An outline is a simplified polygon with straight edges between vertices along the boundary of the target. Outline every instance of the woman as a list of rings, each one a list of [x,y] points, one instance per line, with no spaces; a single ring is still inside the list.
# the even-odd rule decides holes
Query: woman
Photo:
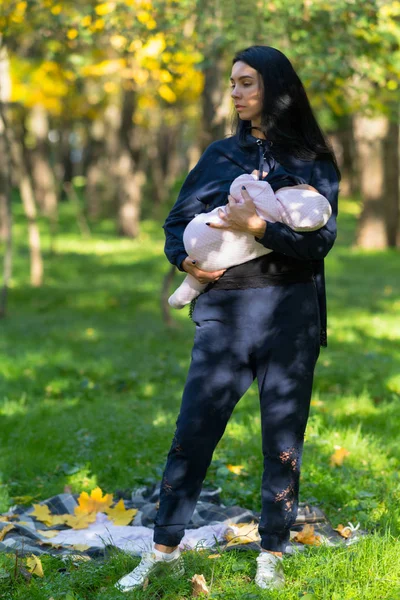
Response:
[[[128,591],[142,585],[162,568],[178,577],[184,572],[179,545],[193,512],[214,451],[236,404],[257,377],[259,387],[264,468],[261,489],[262,511],[259,526],[262,553],[257,557],[256,585],[267,590],[284,586],[282,555],[289,540],[289,531],[297,516],[300,469],[305,429],[308,417],[314,370],[321,346],[326,344],[326,311],[323,260],[335,241],[339,174],[334,154],[317,124],[302,84],[288,59],[277,49],[266,46],[252,46],[234,56],[231,77],[232,96],[238,116],[235,135],[212,143],[189,174],[164,225],[166,237],[165,251],[169,261],[209,286],[198,298],[193,314],[196,329],[191,361],[176,430],[162,479],[159,508],[155,523],[153,551],[143,556],[138,567],[118,582],[118,589]],[[230,184],[239,174],[269,171],[266,180],[281,168],[302,178],[329,200],[333,213],[325,226],[314,232],[295,232],[284,224],[267,222],[257,215],[251,196],[243,189],[244,204],[229,202],[223,224],[211,226],[250,233],[261,244],[274,251],[238,266],[210,273],[200,270],[185,253],[182,238],[184,229],[194,215],[226,204]]]

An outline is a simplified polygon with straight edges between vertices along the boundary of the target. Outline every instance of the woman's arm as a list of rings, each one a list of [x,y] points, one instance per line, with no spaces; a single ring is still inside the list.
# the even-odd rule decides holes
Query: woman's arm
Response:
[[[266,228],[263,236],[254,238],[262,245],[275,251],[298,259],[309,260],[316,260],[323,259],[328,253],[332,247],[336,238],[336,220],[338,209],[338,203],[339,181],[333,163],[329,160],[319,160],[315,162],[310,184],[317,189],[319,193],[327,198],[332,208],[332,214],[325,226],[314,232],[296,232],[286,225],[278,222],[274,223],[266,222]]]
[[[209,145],[194,168],[190,171],[183,184],[177,199],[174,205],[166,219],[163,226],[165,234],[165,242],[164,251],[169,261],[182,271],[187,270],[182,268],[182,263],[188,255],[185,249],[183,241],[183,233],[188,223],[193,219],[195,215],[205,212],[206,204],[202,199],[205,198],[215,197],[216,194],[220,193],[221,197],[221,204],[226,195],[223,191],[219,192],[218,185],[218,180],[214,185],[212,181],[212,170],[218,168],[216,164],[218,156],[215,142]]]

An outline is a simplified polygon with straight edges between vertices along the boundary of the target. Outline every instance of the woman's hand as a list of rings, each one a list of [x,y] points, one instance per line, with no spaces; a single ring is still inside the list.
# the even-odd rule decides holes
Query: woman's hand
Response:
[[[239,204],[235,200],[232,196],[228,195],[228,204],[223,211],[219,209],[218,214],[224,224],[211,223],[207,224],[211,227],[232,231],[239,231],[251,234],[258,238],[264,235],[266,227],[266,221],[258,215],[253,200],[245,188],[241,191],[244,202]]]
[[[217,280],[222,276],[226,269],[221,270],[213,272],[204,271],[194,265],[195,262],[190,257],[186,257],[181,264],[181,268],[186,272],[196,278],[199,282],[203,284],[207,284]]]

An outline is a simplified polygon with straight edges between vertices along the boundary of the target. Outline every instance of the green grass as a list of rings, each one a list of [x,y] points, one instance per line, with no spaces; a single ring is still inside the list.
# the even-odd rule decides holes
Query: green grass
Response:
[[[163,253],[163,233],[159,223],[144,220],[140,237],[134,241],[115,238],[112,224],[106,221],[94,227],[92,238],[82,239],[68,205],[62,205],[62,228],[51,255],[46,224],[41,222],[46,272],[45,285],[39,289],[30,288],[26,226],[16,203],[14,274],[9,299],[9,318],[0,322],[0,511],[17,502],[27,505],[63,491],[66,484],[76,493],[99,485],[107,493],[158,480],[170,444],[190,357],[194,326],[185,311],[174,313],[175,328],[168,329],[160,319],[159,300],[162,279],[169,267]],[[15,556],[0,554],[0,598],[18,600],[111,600],[124,597],[181,600],[190,597],[190,576],[201,572],[212,585],[212,598],[264,598],[336,600],[400,599],[400,446],[399,442],[400,352],[400,299],[399,254],[394,251],[365,253],[352,247],[357,207],[354,202],[342,201],[338,240],[327,261],[329,316],[329,349],[322,349],[317,367],[311,414],[307,430],[301,481],[301,499],[319,503],[335,525],[352,521],[371,533],[361,543],[346,549],[308,548],[304,554],[285,558],[288,586],[284,592],[264,593],[254,586],[255,553],[230,552],[213,561],[204,553],[185,553],[187,576],[182,582],[156,582],[143,591],[124,596],[112,588],[115,581],[139,561],[115,551],[101,561],[82,563],[79,567],[50,556],[43,558],[45,577],[28,583],[14,576]],[[235,410],[204,484],[222,485],[224,502],[260,510],[261,451],[260,424],[256,386],[252,386]],[[350,451],[342,467],[330,467],[330,458],[337,445]],[[239,476],[224,467],[228,463],[245,466]]]

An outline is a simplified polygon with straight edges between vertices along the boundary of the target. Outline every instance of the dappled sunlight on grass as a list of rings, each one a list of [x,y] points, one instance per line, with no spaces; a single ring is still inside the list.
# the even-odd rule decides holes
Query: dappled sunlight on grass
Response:
[[[2,420],[0,470],[3,474],[0,495],[5,509],[14,496],[32,495],[42,499],[62,491],[67,484],[76,492],[98,485],[110,492],[152,482],[160,478],[175,427],[192,346],[195,327],[188,317],[188,308],[172,312],[174,327],[168,329],[160,318],[160,295],[163,278],[170,268],[163,254],[163,233],[159,223],[145,221],[138,240],[115,239],[110,222],[94,227],[92,238],[79,239],[75,230],[59,236],[56,255],[45,257],[46,283],[41,289],[31,289],[28,280],[28,255],[24,250],[16,257],[15,284],[10,293],[10,316],[2,322],[0,342],[0,415]],[[303,458],[301,499],[319,503],[334,522],[360,521],[362,528],[382,530],[390,522],[393,531],[400,531],[400,450],[398,446],[400,379],[400,281],[398,275],[398,252],[364,253],[351,247],[354,236],[355,203],[344,204],[339,221],[340,237],[327,262],[329,329],[329,349],[322,349],[316,370],[314,392]],[[206,484],[222,486],[222,501],[259,510],[262,461],[259,404],[256,381],[237,405],[207,475]],[[330,466],[330,458],[338,445],[350,453],[339,468]],[[184,274],[176,273],[171,292],[183,280]],[[240,474],[226,469],[228,465],[243,465]],[[25,227],[18,227],[17,235],[25,235]]]
[[[27,410],[26,400],[27,396],[24,392],[19,399],[9,400],[6,396],[1,403],[0,408],[0,415],[3,416],[16,416],[16,415],[20,416],[26,414]]]

